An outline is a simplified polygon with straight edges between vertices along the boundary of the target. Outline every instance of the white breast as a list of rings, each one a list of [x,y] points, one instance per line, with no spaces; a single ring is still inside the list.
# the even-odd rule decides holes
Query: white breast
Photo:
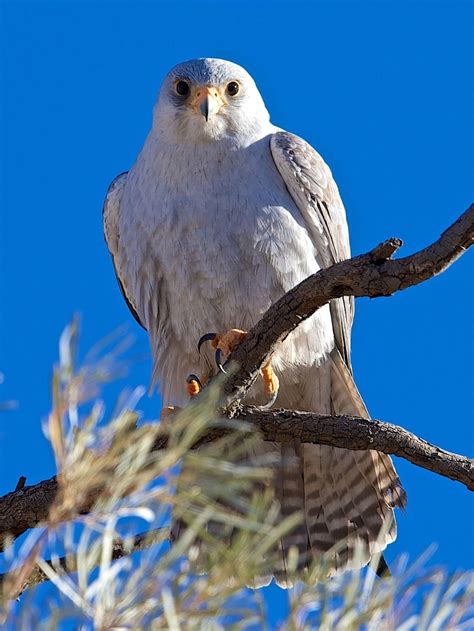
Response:
[[[318,270],[313,243],[298,209],[289,194],[273,162],[268,136],[246,148],[232,151],[220,150],[216,143],[198,147],[161,145],[150,137],[128,177],[122,202],[119,232],[126,243],[129,254],[126,275],[132,281],[139,312],[150,334],[156,368],[155,375],[161,382],[166,399],[175,398],[173,382],[183,383],[187,374],[200,368],[196,344],[202,334],[211,331],[222,332],[230,328],[249,329],[275,300],[300,281]],[[313,364],[331,349],[333,342],[329,309],[321,310],[293,335],[286,342],[280,353],[280,367],[289,370],[294,363]],[[296,354],[295,344],[304,340],[302,355],[300,343]]]

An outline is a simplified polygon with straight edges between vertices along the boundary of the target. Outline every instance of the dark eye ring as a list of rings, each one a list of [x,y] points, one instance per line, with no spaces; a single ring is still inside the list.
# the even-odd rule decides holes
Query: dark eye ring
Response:
[[[231,81],[227,86],[226,89],[227,93],[231,96],[235,96],[239,93],[240,87],[239,83],[235,81]]]
[[[184,80],[180,80],[176,83],[175,87],[176,93],[181,96],[183,96],[183,97],[188,95],[190,91],[190,87],[188,83]]]

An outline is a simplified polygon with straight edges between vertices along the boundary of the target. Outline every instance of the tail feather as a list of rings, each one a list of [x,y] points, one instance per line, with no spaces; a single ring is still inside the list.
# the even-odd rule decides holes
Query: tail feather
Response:
[[[356,415],[366,418],[370,418],[367,408],[354,381],[351,373],[344,362],[338,350],[335,348],[332,352],[330,357],[331,383],[331,405],[333,414],[348,415]]]
[[[331,355],[332,387],[331,393],[332,399],[332,409],[334,414],[358,415],[369,420],[370,416],[351,374],[336,348]],[[397,507],[404,508],[406,504],[406,494],[402,486],[391,459],[387,454],[371,450],[367,452],[356,452],[365,460],[364,454],[370,453],[374,467],[367,466],[366,474],[373,472],[370,480],[371,484],[375,480],[380,493],[387,505],[393,508]]]
[[[365,558],[358,560],[367,563],[373,555],[384,549],[396,536],[396,525],[392,515],[394,506],[404,506],[405,494],[389,456],[375,451],[355,451],[316,445],[304,445],[305,516],[311,547],[314,555],[326,553],[332,546],[336,546],[332,554],[333,568],[337,570],[353,567],[355,547],[358,541],[365,544]],[[339,353],[336,349],[332,354],[329,363],[331,379],[331,411],[335,414],[355,415],[370,418],[367,409],[348,369]],[[380,540],[379,534],[387,520],[390,524],[384,538]]]
[[[284,519],[298,511],[302,511],[305,502],[304,495],[304,481],[301,464],[300,445],[295,441],[295,445],[287,444],[282,444],[280,448],[281,452],[281,460],[275,471],[275,488],[280,507],[281,518]],[[304,520],[289,533],[282,538],[277,563],[275,569],[275,577],[277,584],[283,587],[291,586],[288,576],[287,559],[290,548],[295,547],[298,552],[298,570],[303,570],[307,563],[308,541],[308,534]]]

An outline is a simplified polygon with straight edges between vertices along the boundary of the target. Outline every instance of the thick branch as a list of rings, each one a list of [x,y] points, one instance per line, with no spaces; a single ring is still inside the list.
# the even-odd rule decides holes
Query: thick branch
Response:
[[[229,406],[234,401],[242,399],[257,377],[261,368],[268,360],[276,345],[283,340],[304,320],[333,299],[345,296],[370,297],[389,296],[396,292],[418,284],[442,272],[464,253],[474,242],[474,204],[430,246],[406,258],[394,260],[388,258],[402,245],[399,239],[391,239],[379,245],[370,252],[339,263],[320,271],[304,280],[271,306],[258,323],[232,354],[230,360],[238,367],[224,384],[224,405]]]
[[[251,406],[238,405],[234,409],[234,418],[250,422],[260,431],[266,440],[282,443],[298,440],[304,443],[314,443],[354,450],[374,450],[403,458],[418,466],[463,484],[470,490],[474,491],[474,460],[444,450],[420,438],[399,426],[377,420],[350,416],[329,416],[283,409],[264,410]]]

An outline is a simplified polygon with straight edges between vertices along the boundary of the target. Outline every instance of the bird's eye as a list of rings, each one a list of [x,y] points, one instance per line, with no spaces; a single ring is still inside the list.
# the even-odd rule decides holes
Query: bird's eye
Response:
[[[238,93],[240,89],[239,83],[235,81],[232,81],[227,85],[226,89],[227,93],[231,96],[236,96]]]
[[[190,91],[190,87],[188,83],[183,80],[181,80],[176,83],[175,89],[177,94],[181,96],[186,96],[188,95]]]

